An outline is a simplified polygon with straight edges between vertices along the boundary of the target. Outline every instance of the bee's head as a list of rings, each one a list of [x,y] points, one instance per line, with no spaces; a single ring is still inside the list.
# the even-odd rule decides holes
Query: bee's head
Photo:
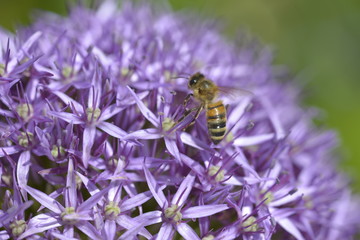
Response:
[[[188,87],[191,89],[193,89],[197,84],[200,80],[204,78],[204,75],[202,73],[198,72],[194,74],[189,78]]]

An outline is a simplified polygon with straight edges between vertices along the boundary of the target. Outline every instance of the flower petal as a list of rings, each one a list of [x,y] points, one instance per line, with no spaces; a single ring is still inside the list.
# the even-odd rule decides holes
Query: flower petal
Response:
[[[26,231],[20,235],[18,239],[23,239],[35,234],[46,231],[46,230],[54,228],[61,227],[62,226],[54,216],[51,216],[47,214],[40,214],[30,219]]]
[[[75,226],[86,235],[89,239],[102,240],[103,238],[99,233],[99,232],[91,223],[87,221],[84,221],[80,223]]]
[[[223,211],[229,208],[226,204],[219,204],[215,205],[208,205],[191,207],[186,209],[182,211],[183,217],[184,218],[198,218],[210,216]]]
[[[159,232],[156,238],[156,240],[159,240],[172,239],[173,235],[174,235],[175,231],[170,223],[164,222],[161,227]]]
[[[78,240],[78,238],[68,237],[70,236],[65,236],[62,234],[52,231],[51,234],[54,238],[55,236],[55,239],[64,240]]]
[[[84,124],[85,122],[78,116],[74,114],[70,113],[62,112],[48,111],[48,114],[55,117],[59,118],[69,123],[76,124]]]
[[[54,199],[50,197],[44,193],[36,189],[32,188],[29,186],[24,186],[23,188],[36,200],[42,205],[44,206],[53,212],[60,215],[64,208],[63,208],[61,204]]]
[[[95,184],[86,177],[80,173],[78,172],[75,173],[80,177],[80,178],[83,183],[90,194],[91,195],[93,195],[99,192],[100,192],[100,191]]]
[[[54,94],[60,98],[65,104],[68,104],[75,109],[77,113],[83,113],[84,110],[82,105],[76,101],[66,94],[60,91],[53,91],[53,95]]]
[[[168,137],[164,137],[166,147],[168,151],[169,151],[171,155],[175,157],[176,160],[180,162],[181,160],[181,158],[179,150],[175,139],[172,139]]]
[[[275,217],[276,222],[283,228],[288,232],[294,237],[298,240],[303,240],[305,239],[302,235],[298,228],[295,225],[289,218],[277,219]]]
[[[98,120],[100,122],[104,121],[108,119],[117,114],[126,108],[127,107],[122,106],[120,107],[115,104],[113,104],[108,107],[102,110],[101,114]]]
[[[77,205],[77,195],[75,178],[74,169],[73,160],[70,158],[68,162],[68,166],[67,177],[65,193],[65,207],[76,207]]]
[[[140,110],[144,117],[148,120],[157,128],[159,128],[159,122],[157,118],[145,105],[139,98],[132,89],[128,86],[128,88],[130,92],[134,98]]]
[[[180,153],[182,161],[185,165],[186,165],[193,171],[198,175],[203,175],[205,171],[205,168],[200,164],[186,155],[181,153]]]
[[[84,129],[83,136],[83,142],[82,157],[82,161],[85,167],[89,166],[88,165],[88,162],[90,158],[90,152],[95,140],[96,128],[93,126],[88,126]]]
[[[269,134],[264,134],[260,135],[243,137],[236,138],[234,141],[234,145],[237,146],[250,146],[260,144],[264,142],[268,141],[274,138],[275,134],[273,133],[267,133]]]
[[[110,135],[114,137],[119,139],[123,139],[127,134],[127,132],[126,132],[120,128],[111,123],[105,122],[101,122],[97,124],[98,129],[99,128]]]
[[[96,205],[104,195],[108,192],[109,188],[110,187],[107,187],[96,193],[85,201],[79,205],[77,209],[78,213],[85,211],[90,211],[94,205]]]
[[[263,96],[259,98],[261,102],[268,114],[270,120],[272,124],[276,134],[276,140],[279,140],[284,138],[286,134],[285,135],[285,131],[279,118],[279,115],[277,111],[280,111],[276,109],[275,109],[271,102],[267,97]]]
[[[158,187],[157,183],[153,176],[148,169],[144,166],[143,168],[147,182],[148,186],[154,197],[160,207],[167,207],[167,201],[165,196],[160,187]]]
[[[29,171],[31,163],[30,162],[30,151],[25,151],[21,153],[17,164],[17,181],[19,185],[20,188],[22,188],[27,185]]]
[[[182,182],[174,196],[171,202],[172,205],[176,204],[178,206],[182,206],[185,202],[189,195],[194,183],[195,177],[195,175],[194,175],[190,172],[187,176]]]
[[[124,201],[121,205],[121,207],[122,211],[126,211],[136,207],[139,206],[147,201],[152,197],[152,193],[150,191],[146,191],[146,192],[141,193],[134,196]]]
[[[7,147],[0,147],[0,157],[3,157],[7,155],[11,155],[16,153],[20,151],[21,149],[17,146],[11,146]]]
[[[103,236],[107,239],[111,240],[115,238],[116,230],[116,222],[113,220],[106,220],[104,226],[104,230],[105,236]]]
[[[196,148],[200,150],[206,150],[212,152],[216,152],[208,144],[198,139],[197,139],[191,135],[185,132],[181,132],[180,137],[181,141],[186,144],[192,147]]]
[[[116,221],[119,225],[126,229],[131,229],[136,230],[133,228],[137,228],[136,231],[139,234],[147,238],[148,239],[149,239],[153,236],[143,227],[147,225],[144,224],[148,222],[141,222],[134,219],[126,215],[120,215],[116,220]]]
[[[200,240],[199,236],[196,233],[190,226],[185,223],[180,223],[176,225],[177,230],[184,239],[189,240]]]
[[[128,134],[123,138],[124,140],[135,139],[158,139],[163,137],[163,134],[158,130],[160,129],[154,128],[149,128],[147,129],[143,129],[132,132]]]

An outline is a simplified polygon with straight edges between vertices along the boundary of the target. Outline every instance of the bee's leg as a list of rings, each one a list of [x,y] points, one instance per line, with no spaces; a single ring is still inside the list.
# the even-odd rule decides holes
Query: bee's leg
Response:
[[[179,122],[183,121],[184,118],[189,114],[197,109],[198,107],[193,108],[189,109],[186,108],[187,105],[189,100],[190,100],[191,97],[193,97],[193,94],[191,93],[187,95],[184,100],[183,105],[183,106],[185,110],[184,109],[184,113],[181,117],[177,122],[179,123]]]
[[[184,131],[188,128],[194,125],[196,120],[199,116],[204,107],[204,106],[202,103],[197,109],[193,120],[184,128]],[[196,109],[195,107],[194,111]]]
[[[184,113],[178,121],[177,121],[178,123],[184,120],[184,118],[188,116],[191,112],[197,111],[199,107],[195,107],[190,109],[185,109]]]
[[[191,97],[193,97],[193,94],[191,93],[187,95],[184,100],[183,105],[185,108],[187,105],[187,104]]]

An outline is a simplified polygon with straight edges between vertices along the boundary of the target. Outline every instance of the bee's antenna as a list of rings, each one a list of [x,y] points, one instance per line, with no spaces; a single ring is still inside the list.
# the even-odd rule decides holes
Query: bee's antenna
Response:
[[[171,77],[171,79],[176,79],[183,78],[188,79],[188,77],[186,76],[173,76],[175,77]]]
[[[192,74],[185,73],[182,75],[175,76],[170,78],[173,79],[177,79],[182,78],[189,79],[191,75]]]

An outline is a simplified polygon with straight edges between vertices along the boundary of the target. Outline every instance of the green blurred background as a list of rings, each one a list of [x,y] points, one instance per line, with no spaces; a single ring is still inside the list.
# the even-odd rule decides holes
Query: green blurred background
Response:
[[[203,18],[215,18],[225,23],[224,33],[231,37],[241,28],[245,29],[260,39],[262,43],[270,45],[275,50],[276,56],[275,63],[287,65],[295,75],[299,76],[299,80],[304,81],[306,95],[304,104],[308,106],[316,106],[324,111],[322,123],[331,128],[337,129],[342,144],[340,149],[342,156],[341,167],[353,178],[353,187],[356,191],[360,192],[360,95],[357,91],[360,91],[360,0],[335,0],[331,1],[319,0],[315,1],[307,0],[223,0],[169,0],[170,5],[176,10],[191,11]],[[66,14],[66,1],[60,0],[1,0],[0,25],[13,31],[17,25],[25,25],[30,23],[34,10],[41,9]]]

